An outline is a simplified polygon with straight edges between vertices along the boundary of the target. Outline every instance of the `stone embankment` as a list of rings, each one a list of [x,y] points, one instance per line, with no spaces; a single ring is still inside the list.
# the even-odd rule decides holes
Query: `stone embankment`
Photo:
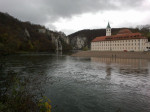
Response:
[[[79,52],[78,52],[72,55],[72,56],[77,57],[98,57],[113,58],[123,58],[138,59],[150,59],[150,52],[128,52],[114,51],[81,51]]]

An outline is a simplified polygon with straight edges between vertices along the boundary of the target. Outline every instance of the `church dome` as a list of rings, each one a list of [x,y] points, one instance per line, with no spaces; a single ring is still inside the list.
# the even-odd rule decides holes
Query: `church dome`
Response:
[[[128,29],[123,29],[119,31],[118,34],[126,34],[133,33]]]

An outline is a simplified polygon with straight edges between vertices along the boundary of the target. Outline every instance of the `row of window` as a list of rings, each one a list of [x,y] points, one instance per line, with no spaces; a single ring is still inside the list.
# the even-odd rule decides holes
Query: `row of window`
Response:
[[[116,50],[120,49],[124,50],[124,49],[128,50],[126,49],[136,49],[134,50],[139,49],[141,49],[139,48],[141,47],[117,47],[118,48],[113,47],[109,48],[111,47],[106,47],[104,48],[92,48],[94,51],[94,49],[101,50],[109,49],[109,50],[113,49],[113,50],[117,49]],[[144,49],[144,47],[142,47],[140,48],[143,49]]]
[[[96,45],[92,45],[93,47],[96,46],[127,46],[140,45],[140,43],[130,43],[128,44],[108,44]],[[141,43],[141,45],[145,45],[145,43]]]
[[[138,39],[134,40],[124,40],[112,41],[105,41],[97,42],[93,42],[96,44],[103,43],[101,44],[110,43],[115,43],[128,42],[140,42],[140,40],[137,40]],[[141,41],[143,42],[147,42],[149,40],[145,39],[142,39]]]
[[[126,48],[128,47],[118,48],[117,49],[113,47],[112,48],[108,48],[102,49],[99,48],[95,49],[97,48],[91,50],[123,50],[121,51],[126,50],[136,50],[134,51],[141,49],[138,47],[139,48],[133,47],[135,48],[131,47]],[[144,50],[144,48],[140,48],[143,50]]]
[[[110,37],[106,38],[107,40],[116,39],[124,39],[131,38],[140,37],[142,35],[133,35],[129,36],[119,37]]]

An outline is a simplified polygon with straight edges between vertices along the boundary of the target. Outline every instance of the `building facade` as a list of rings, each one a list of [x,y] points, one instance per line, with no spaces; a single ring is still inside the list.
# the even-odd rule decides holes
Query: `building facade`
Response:
[[[150,47],[150,43],[149,43],[147,38],[142,36],[141,33],[132,33],[131,31],[127,29],[123,29],[119,31],[117,35],[112,35],[111,37],[111,28],[108,22],[108,25],[106,29],[106,36],[96,37],[93,41],[92,39],[91,46],[91,50],[94,51],[145,51],[149,50]]]

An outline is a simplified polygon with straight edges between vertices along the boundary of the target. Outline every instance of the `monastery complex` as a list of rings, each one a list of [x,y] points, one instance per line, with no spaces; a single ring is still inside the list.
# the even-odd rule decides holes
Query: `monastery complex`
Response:
[[[123,29],[119,31],[117,35],[111,35],[111,28],[109,24],[109,22],[106,29],[106,36],[96,37],[93,41],[92,39],[91,46],[91,51],[146,51],[150,50],[150,42],[148,42],[148,38],[144,37],[141,33],[133,33],[128,29]]]

